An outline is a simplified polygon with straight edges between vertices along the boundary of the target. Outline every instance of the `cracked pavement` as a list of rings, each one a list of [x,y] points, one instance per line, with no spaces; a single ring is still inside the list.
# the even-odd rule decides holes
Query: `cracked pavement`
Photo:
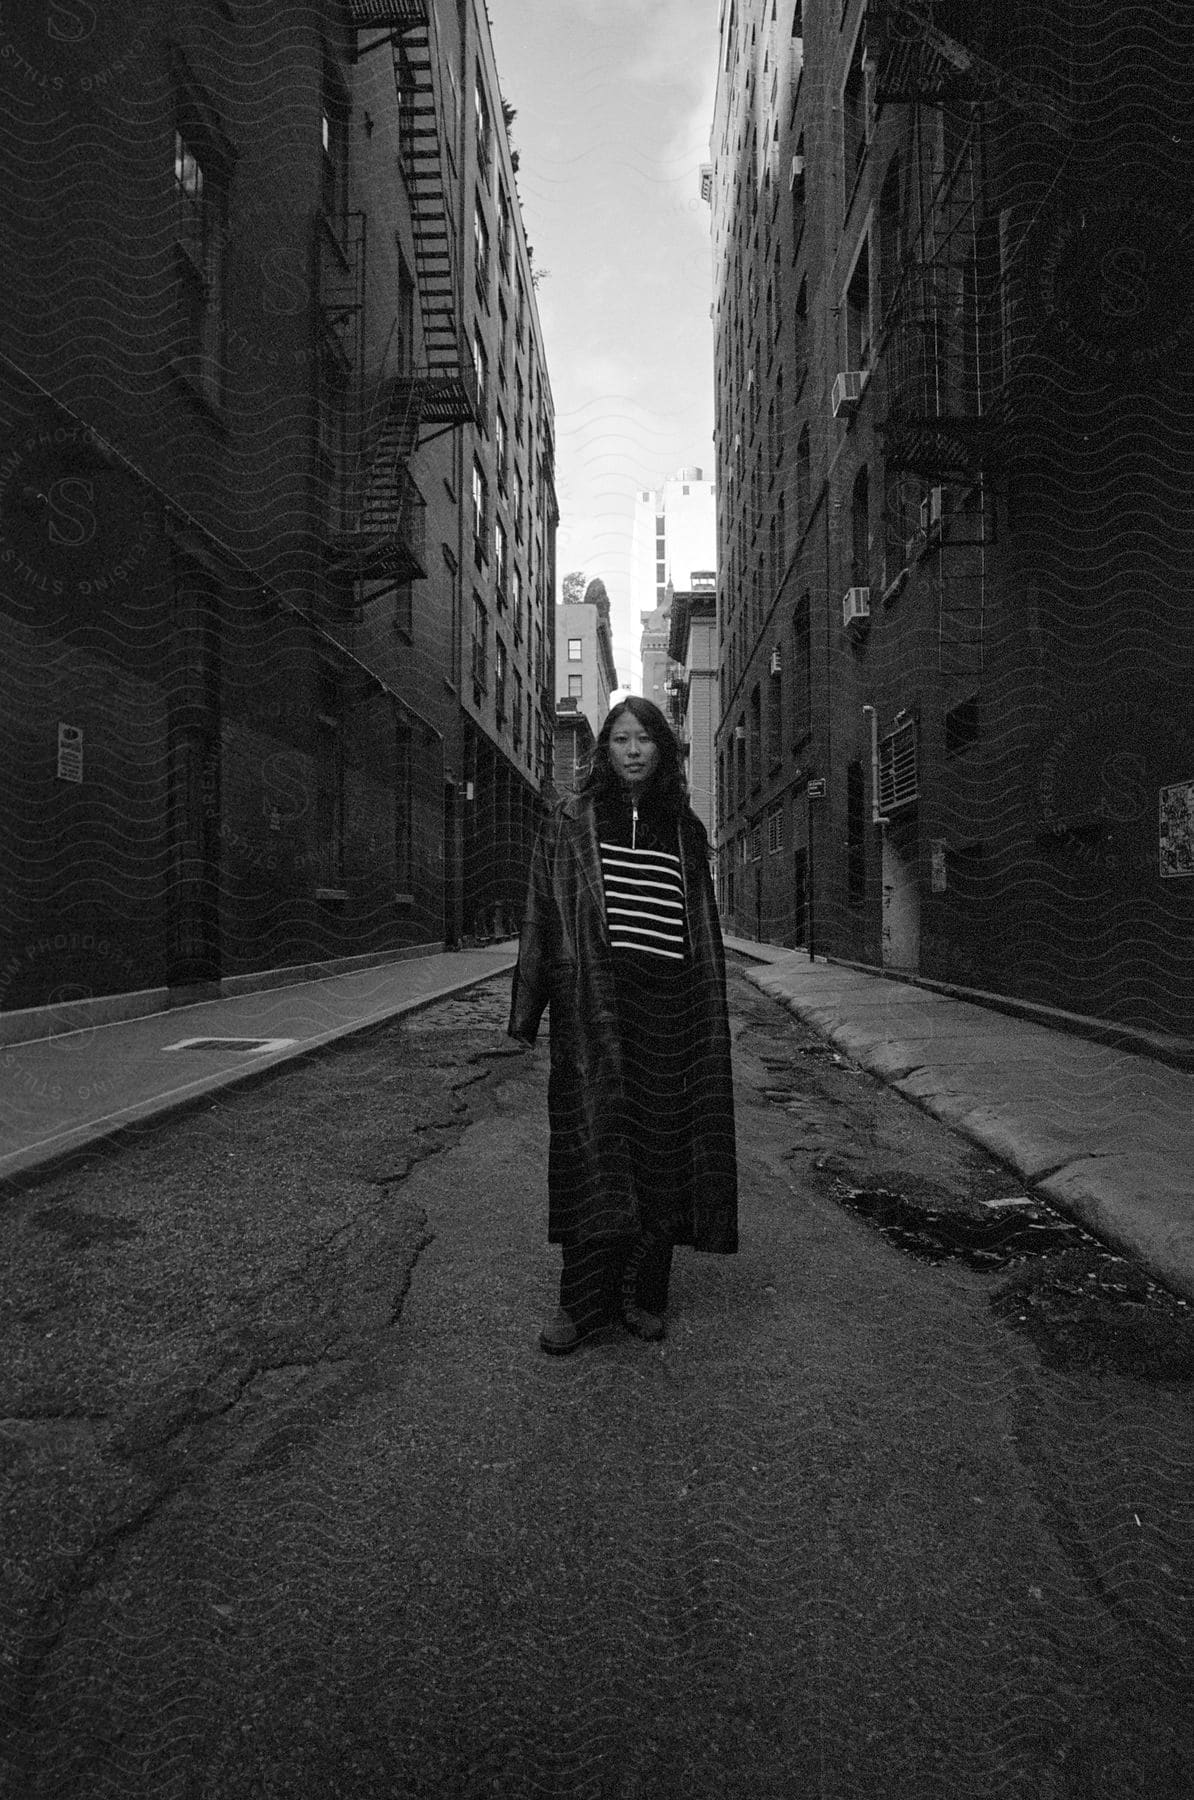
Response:
[[[26,1800],[153,1796],[278,1800],[527,1797],[627,1800],[894,1797],[1175,1800],[1191,1791],[1191,1390],[1053,1367],[991,1310],[991,1277],[913,1263],[833,1202],[834,1182],[895,1185],[971,1213],[1019,1185],[1007,1170],[839,1055],[735,973],[731,982],[741,1149],[743,1248],[737,1259],[678,1256],[670,1337],[654,1347],[610,1331],[562,1362],[534,1348],[558,1262],[543,1240],[546,1049],[524,1052],[503,1037],[509,977],[428,1009],[43,1182],[0,1214],[9,1303],[0,1326],[5,1588],[0,1620],[0,1793]]]

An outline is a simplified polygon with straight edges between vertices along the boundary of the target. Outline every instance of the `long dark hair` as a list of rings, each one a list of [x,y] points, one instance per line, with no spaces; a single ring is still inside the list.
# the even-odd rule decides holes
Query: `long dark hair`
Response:
[[[652,702],[638,696],[628,696],[612,708],[604,722],[595,747],[591,769],[581,787],[581,793],[593,794],[599,806],[616,801],[623,792],[622,784],[613,766],[609,751],[609,739],[619,719],[628,711],[648,733],[658,752],[656,766],[642,790],[643,808],[671,819],[678,819],[688,807],[688,793],[679,743],[663,712]]]

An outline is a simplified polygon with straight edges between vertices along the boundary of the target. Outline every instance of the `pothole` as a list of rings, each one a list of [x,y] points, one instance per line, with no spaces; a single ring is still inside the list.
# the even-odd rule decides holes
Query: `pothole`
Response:
[[[989,1297],[994,1315],[1029,1336],[1044,1357],[1055,1364],[1158,1381],[1194,1380],[1194,1308],[1144,1271],[1032,1195],[1012,1195],[979,1203],[980,1215],[926,1203],[893,1188],[849,1186],[839,1179],[831,1185],[835,1199],[899,1249],[928,1264],[959,1263],[979,1271],[1012,1271]]]
[[[1027,1257],[1036,1257],[1082,1245],[1101,1248],[1092,1236],[1030,1196],[1019,1195],[982,1203],[983,1217],[935,1206],[890,1188],[849,1186],[834,1182],[834,1197],[845,1207],[867,1221],[894,1245],[926,1262],[960,1261],[974,1268],[995,1269]]]

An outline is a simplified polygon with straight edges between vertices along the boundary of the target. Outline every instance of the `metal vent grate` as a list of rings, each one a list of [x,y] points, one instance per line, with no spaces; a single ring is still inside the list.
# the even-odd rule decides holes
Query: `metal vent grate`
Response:
[[[882,739],[879,748],[879,809],[883,814],[914,803],[918,800],[918,761],[916,723],[912,719]]]

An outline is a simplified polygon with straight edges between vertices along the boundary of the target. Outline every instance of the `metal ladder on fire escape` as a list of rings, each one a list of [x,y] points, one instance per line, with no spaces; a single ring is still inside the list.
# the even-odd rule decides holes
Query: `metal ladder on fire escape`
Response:
[[[908,473],[921,484],[920,520],[907,549],[933,581],[937,599],[937,665],[948,685],[962,692],[982,676],[986,619],[986,554],[993,516],[987,477],[993,440],[991,406],[996,393],[990,363],[988,268],[981,218],[980,135],[976,110],[952,146],[948,167],[941,168],[921,132],[921,104],[970,103],[981,96],[970,69],[964,79],[939,55],[931,28],[923,35],[929,8],[877,0],[867,26],[873,33],[879,97],[914,106],[912,167],[920,180],[919,227],[907,245],[884,335],[889,407],[883,426],[887,467]]]
[[[409,194],[416,291],[422,328],[424,359],[416,364],[408,344],[399,371],[381,378],[369,401],[362,424],[355,525],[358,541],[371,548],[369,573],[406,580],[426,574],[422,558],[422,503],[408,474],[408,462],[421,441],[476,419],[473,369],[463,352],[460,328],[462,308],[447,184],[435,12],[430,0],[347,0],[354,28],[387,31],[398,111],[399,156]],[[383,370],[400,320],[394,315],[381,360]]]

